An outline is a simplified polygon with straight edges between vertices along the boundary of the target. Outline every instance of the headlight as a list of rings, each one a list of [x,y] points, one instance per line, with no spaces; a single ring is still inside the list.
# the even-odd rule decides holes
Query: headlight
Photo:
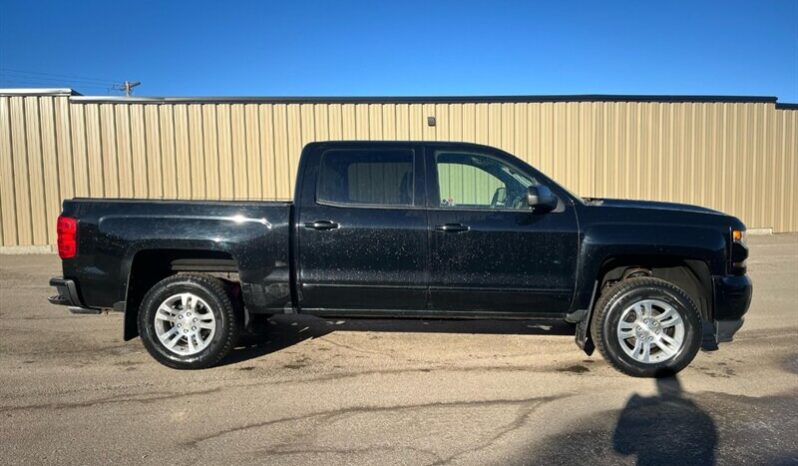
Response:
[[[740,244],[744,246],[747,246],[747,235],[745,230],[741,230],[733,229],[732,232],[732,239],[734,243],[736,243]]]
[[[747,268],[746,261],[748,256],[747,239],[746,230],[731,229],[731,236],[732,241],[731,248],[731,272],[738,274],[744,274]]]

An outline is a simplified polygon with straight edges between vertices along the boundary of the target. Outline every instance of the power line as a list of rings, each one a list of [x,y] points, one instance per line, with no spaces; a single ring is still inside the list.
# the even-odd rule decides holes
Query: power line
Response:
[[[23,84],[47,85],[53,87],[72,87],[95,88],[99,88],[108,89],[112,87],[112,85],[87,84],[81,83],[57,80],[47,80],[24,78],[10,77],[12,78],[4,78],[0,77],[0,82],[16,83],[16,85]]]
[[[28,75],[11,73],[7,73],[0,71],[0,77],[5,77],[10,79],[29,80],[56,82],[63,82],[78,83],[88,85],[101,85],[108,86],[112,85],[112,82],[93,81],[89,81],[70,78],[61,78],[47,77]]]
[[[64,87],[78,89],[100,89],[109,93],[112,88],[111,86],[87,85],[76,83],[71,83],[60,81],[56,82],[26,79],[22,80],[16,79],[6,79],[0,78],[0,87],[4,86],[15,87],[37,87],[41,86],[54,87]]]
[[[81,81],[92,82],[100,84],[108,84],[114,81],[110,80],[100,79],[91,77],[53,73],[46,73],[35,71],[30,71],[0,67],[0,74],[5,73],[11,73],[27,75],[60,79],[68,79],[72,81]]]

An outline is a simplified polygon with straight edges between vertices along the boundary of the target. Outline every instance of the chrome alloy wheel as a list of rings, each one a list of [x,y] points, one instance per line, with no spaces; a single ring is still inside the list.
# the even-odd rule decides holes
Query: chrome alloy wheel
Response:
[[[192,293],[186,292],[170,296],[159,305],[154,317],[154,326],[157,337],[163,346],[170,351],[181,356],[195,355],[205,349],[212,342],[216,328],[216,319],[209,305],[202,298]]]
[[[671,305],[663,301],[655,299],[647,299],[636,302],[623,311],[617,327],[617,335],[619,343],[624,352],[638,362],[649,364],[659,363],[667,360],[677,355],[683,346],[685,338],[685,325],[679,312]]]

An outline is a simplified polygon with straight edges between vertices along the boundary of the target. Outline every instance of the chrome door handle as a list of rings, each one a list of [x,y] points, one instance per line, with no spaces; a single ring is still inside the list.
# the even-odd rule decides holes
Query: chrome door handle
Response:
[[[451,232],[453,233],[469,231],[470,227],[469,226],[457,223],[448,223],[446,224],[438,225],[434,228],[438,231],[445,232]]]
[[[340,224],[327,220],[316,220],[316,221],[305,223],[305,227],[310,229],[321,230],[319,231],[325,230],[329,230],[338,228]]]

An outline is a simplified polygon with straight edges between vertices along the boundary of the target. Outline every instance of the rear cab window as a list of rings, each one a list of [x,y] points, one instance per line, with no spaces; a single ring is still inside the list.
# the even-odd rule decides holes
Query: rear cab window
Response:
[[[333,149],[322,153],[316,196],[317,203],[323,204],[359,206],[372,206],[411,207],[414,203],[415,182],[414,163],[414,151],[410,149]]]

